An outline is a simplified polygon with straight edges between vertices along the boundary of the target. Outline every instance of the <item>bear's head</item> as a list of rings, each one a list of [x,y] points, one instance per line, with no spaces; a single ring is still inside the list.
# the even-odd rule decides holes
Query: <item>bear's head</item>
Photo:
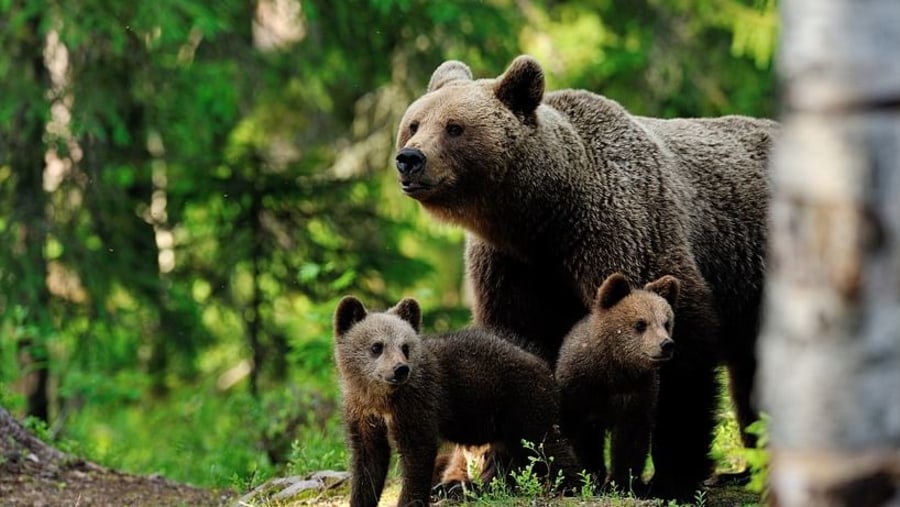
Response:
[[[421,202],[430,211],[449,220],[466,220],[458,215],[469,207],[493,199],[516,157],[516,145],[536,128],[538,108],[542,100],[545,87],[543,70],[534,58],[522,55],[516,58],[502,75],[495,79],[474,79],[468,66],[458,61],[446,61],[433,72],[426,94],[411,104],[401,120],[397,137],[396,167],[403,192]]]
[[[599,288],[594,300],[590,319],[591,335],[605,341],[615,357],[633,366],[657,366],[673,357],[675,345],[672,336],[674,321],[673,308],[677,300],[680,283],[674,276],[666,275],[645,285],[643,289],[633,289],[624,275],[617,273],[608,277]]]
[[[405,298],[386,312],[368,312],[360,300],[352,296],[345,296],[337,306],[333,319],[336,361],[341,378],[346,382],[365,385],[367,389],[376,388],[392,389],[407,382],[412,372],[414,359],[421,344],[419,334],[421,315],[419,304],[413,298]]]

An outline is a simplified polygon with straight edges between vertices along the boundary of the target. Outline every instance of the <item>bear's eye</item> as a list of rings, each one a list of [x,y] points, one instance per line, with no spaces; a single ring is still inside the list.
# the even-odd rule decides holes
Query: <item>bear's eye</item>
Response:
[[[457,137],[463,134],[463,128],[460,124],[451,123],[446,126],[446,131],[449,136],[453,137]]]
[[[414,134],[417,132],[419,124],[417,121],[412,121],[409,126],[409,130],[410,134]]]
[[[405,344],[403,346],[402,344],[401,350],[405,358],[409,359],[409,345]]]
[[[644,320],[640,320],[636,322],[635,321],[634,327],[635,331],[639,333],[642,333],[646,331],[647,327],[647,322]]]
[[[666,320],[664,324],[664,328],[667,330],[671,332],[672,325],[671,320]]]
[[[370,346],[370,351],[373,356],[379,356],[382,354],[383,350],[383,344],[381,343],[375,343]]]

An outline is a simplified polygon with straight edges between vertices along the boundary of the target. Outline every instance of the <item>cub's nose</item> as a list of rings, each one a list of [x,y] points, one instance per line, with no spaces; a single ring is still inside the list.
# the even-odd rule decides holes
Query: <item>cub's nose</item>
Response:
[[[408,365],[404,364],[399,364],[394,367],[393,371],[394,375],[394,381],[398,383],[405,381],[409,375],[410,369]]]
[[[426,158],[423,152],[415,148],[402,148],[396,156],[396,167],[400,174],[406,176],[414,174],[423,170],[426,162]]]

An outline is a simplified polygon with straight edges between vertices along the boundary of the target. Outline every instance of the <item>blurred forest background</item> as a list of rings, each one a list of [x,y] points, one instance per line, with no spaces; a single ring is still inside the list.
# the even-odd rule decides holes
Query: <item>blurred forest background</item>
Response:
[[[339,297],[352,292],[377,309],[412,295],[422,302],[428,332],[463,325],[470,319],[463,282],[462,231],[436,223],[400,192],[392,170],[393,141],[397,122],[408,103],[422,92],[433,69],[446,58],[464,59],[479,77],[497,76],[518,53],[531,53],[544,64],[549,88],[584,87],[617,100],[635,113],[668,117],[736,113],[772,117],[775,98],[771,61],[778,28],[774,0],[496,0],[441,2],[422,0],[220,0],[155,0],[151,2],[0,0],[0,405],[63,448],[107,466],[209,486],[247,485],[278,472],[344,467],[346,458],[336,407],[338,394],[332,362],[331,314]]]

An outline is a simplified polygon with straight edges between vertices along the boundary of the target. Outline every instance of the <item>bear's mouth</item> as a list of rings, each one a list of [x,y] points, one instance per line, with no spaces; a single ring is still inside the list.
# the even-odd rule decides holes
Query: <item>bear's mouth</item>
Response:
[[[410,197],[418,199],[426,196],[433,191],[437,185],[426,183],[420,181],[402,180],[400,182],[403,193]]]
[[[674,353],[660,353],[653,355],[648,355],[649,361],[655,365],[659,365],[668,361],[673,357]]]

